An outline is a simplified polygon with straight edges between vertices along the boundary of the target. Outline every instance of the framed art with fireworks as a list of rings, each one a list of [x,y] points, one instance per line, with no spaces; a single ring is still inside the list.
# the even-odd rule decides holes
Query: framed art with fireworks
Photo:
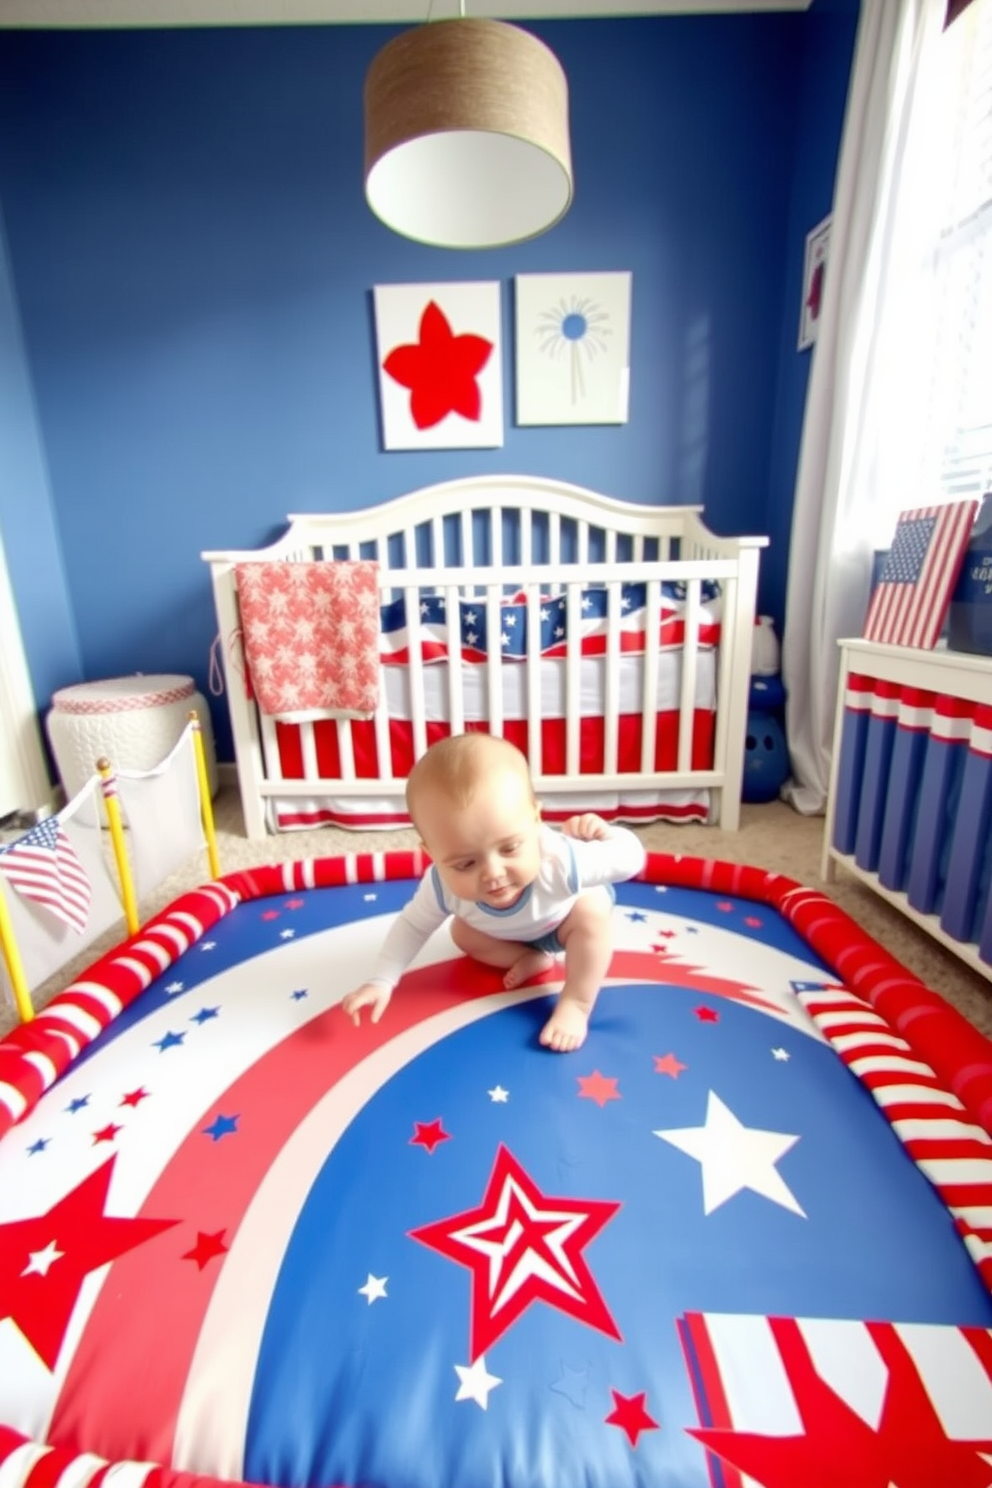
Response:
[[[631,275],[628,271],[595,273],[533,274],[516,276],[516,422],[520,425],[619,424],[628,420]]]

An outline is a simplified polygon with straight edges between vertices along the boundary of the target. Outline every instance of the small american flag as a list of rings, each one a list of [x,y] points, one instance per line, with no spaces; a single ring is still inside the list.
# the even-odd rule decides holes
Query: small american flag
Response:
[[[870,602],[864,628],[864,638],[883,643],[931,650],[937,641],[973,526],[978,502],[968,500],[904,511],[899,517],[894,538]]]
[[[56,815],[42,822],[16,841],[0,848],[0,872],[19,893],[39,903],[80,934],[86,928],[91,898],[91,887],[87,876]]]

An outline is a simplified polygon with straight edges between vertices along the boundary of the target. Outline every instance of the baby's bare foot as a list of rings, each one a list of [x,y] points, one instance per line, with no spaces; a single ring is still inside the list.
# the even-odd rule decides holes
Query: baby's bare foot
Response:
[[[542,1030],[539,1039],[540,1043],[554,1052],[572,1052],[580,1047],[584,1043],[588,1028],[589,1013],[576,1002],[560,996],[554,1012]]]
[[[549,969],[554,961],[554,957],[544,951],[536,950],[528,950],[509,968],[504,977],[504,986],[511,990],[524,984]]]

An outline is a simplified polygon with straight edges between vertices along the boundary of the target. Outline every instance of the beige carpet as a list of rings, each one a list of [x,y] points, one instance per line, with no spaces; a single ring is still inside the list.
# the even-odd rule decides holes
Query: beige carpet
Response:
[[[837,882],[825,884],[820,873],[824,819],[802,817],[782,802],[743,806],[741,829],[729,834],[709,827],[656,825],[638,830],[648,850],[680,853],[768,867],[807,885],[825,890],[843,909],[897,959],[956,1007],[988,1036],[992,1037],[992,981],[985,980],[860,882],[842,872]],[[237,788],[224,785],[213,803],[222,873],[271,861],[335,855],[342,851],[383,850],[415,844],[413,832],[354,833],[329,828],[271,836],[262,841],[249,841],[245,836]],[[144,918],[163,907],[187,888],[196,886],[208,877],[205,861],[195,860],[185,870],[169,879],[142,909]],[[35,1006],[40,1006],[122,937],[111,932],[36,993]],[[11,1008],[0,1005],[0,1033],[15,1022]]]

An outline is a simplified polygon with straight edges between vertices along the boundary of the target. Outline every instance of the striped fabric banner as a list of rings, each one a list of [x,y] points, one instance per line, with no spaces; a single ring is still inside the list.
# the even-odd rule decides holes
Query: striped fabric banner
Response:
[[[846,1066],[867,1087],[911,1157],[937,1191],[953,1217],[967,1249],[987,1285],[992,1289],[992,1137],[969,1118],[962,1101],[944,1088],[933,1070],[881,1015],[841,985],[798,991],[797,995]]]

